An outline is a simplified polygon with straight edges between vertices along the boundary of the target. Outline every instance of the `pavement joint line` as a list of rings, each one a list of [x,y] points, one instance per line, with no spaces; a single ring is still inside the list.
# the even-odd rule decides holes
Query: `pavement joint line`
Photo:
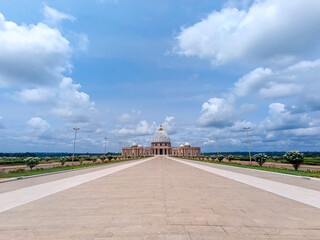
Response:
[[[127,163],[122,165],[109,168],[79,175],[61,179],[28,187],[7,192],[0,194],[0,213],[22,205],[42,198],[77,186],[99,178],[104,177],[111,174],[137,165],[154,159],[153,157],[146,159]]]
[[[220,176],[242,183],[246,184],[253,187],[273,193],[280,196],[300,202],[320,209],[320,191],[313,190],[301,187],[269,180],[256,177],[241,173],[238,173],[226,170],[219,169],[212,166],[208,167],[200,164],[193,163],[186,161],[176,159],[169,157],[171,160],[197,168]]]
[[[26,179],[30,178],[34,178],[43,176],[52,175],[56,174],[69,172],[76,171],[80,171],[82,170],[94,168],[106,166],[111,166],[107,164],[113,164],[125,162],[126,161],[121,161],[117,162],[114,162],[106,164],[101,165],[91,166],[81,168],[77,168],[73,169],[59,171],[47,173],[32,175],[28,176],[24,176],[9,178],[4,180],[0,180],[0,184],[3,183],[13,181]],[[132,160],[127,161],[128,162]]]
[[[242,167],[232,166],[221,164],[216,164],[216,166],[224,166],[228,168],[241,169],[252,171],[267,173],[279,175],[293,177],[302,179],[311,180],[320,181],[320,178],[310,177],[306,176],[302,176],[289,174],[275,172],[263,170],[247,168]],[[215,163],[202,162],[200,161],[187,159],[183,159],[183,160],[188,161],[192,161],[200,163],[211,166],[215,166]]]

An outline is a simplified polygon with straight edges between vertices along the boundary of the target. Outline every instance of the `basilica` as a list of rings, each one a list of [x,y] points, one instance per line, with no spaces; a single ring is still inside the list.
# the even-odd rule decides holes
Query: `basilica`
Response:
[[[172,147],[171,144],[170,138],[166,131],[162,127],[160,124],[160,128],[154,133],[150,147],[144,147],[135,143],[130,147],[122,147],[122,156],[137,156],[162,155],[185,156],[194,156],[201,155],[200,147],[192,147],[187,141],[185,144],[178,147]]]

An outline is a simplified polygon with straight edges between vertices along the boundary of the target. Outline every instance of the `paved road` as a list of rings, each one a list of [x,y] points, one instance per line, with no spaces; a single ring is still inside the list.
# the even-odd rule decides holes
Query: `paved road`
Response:
[[[94,239],[178,239],[238,239],[320,239],[320,208],[311,206],[309,202],[304,203],[240,182],[241,178],[251,179],[258,177],[261,184],[273,182],[276,191],[279,185],[286,184],[290,187],[289,195],[297,188],[302,192],[320,194],[319,188],[320,182],[292,177],[286,177],[269,173],[259,177],[257,172],[242,170],[241,175],[233,168],[223,169],[225,176],[217,175],[219,168],[211,165],[207,165],[189,161],[178,162],[166,157],[157,157],[146,161],[142,161],[133,166],[123,163],[102,169],[91,170],[87,173],[81,172],[71,176],[57,174],[50,181],[43,177],[0,184],[0,189],[5,188],[0,197],[5,195],[9,199],[11,194],[16,194],[12,201],[18,202],[25,197],[26,193],[37,187],[39,192],[31,193],[36,200],[12,208],[0,213],[0,239],[79,239],[83,240]],[[66,188],[65,182],[77,182],[80,178],[84,183]],[[56,189],[55,193],[42,197],[41,192],[50,190],[50,186]],[[213,172],[198,168],[202,166],[211,168]],[[306,200],[312,200],[312,196],[306,195]],[[197,167],[185,163],[196,163]],[[22,181],[29,181],[25,185]],[[234,180],[229,178],[237,176]],[[308,183],[313,186],[308,188]],[[92,177],[89,182],[88,176]],[[296,192],[297,198],[300,193]],[[58,181],[62,183],[55,185]]]

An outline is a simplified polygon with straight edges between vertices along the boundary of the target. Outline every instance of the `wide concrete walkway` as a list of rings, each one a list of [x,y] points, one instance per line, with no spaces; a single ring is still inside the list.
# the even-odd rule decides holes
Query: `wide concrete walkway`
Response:
[[[52,194],[2,212],[0,216],[0,239],[107,239],[240,239],[320,239],[320,209],[231,179],[164,157],[158,157],[118,171]],[[25,180],[7,183],[6,191],[0,195],[8,194],[13,191],[24,191],[32,186],[25,187],[20,182]],[[294,186],[296,181],[311,181],[303,179],[288,177],[287,184]],[[319,192],[315,186],[309,189],[305,183],[300,191],[311,191]],[[277,188],[277,178],[275,174],[272,180]],[[251,177],[253,171],[241,172]],[[279,175],[280,184],[284,177]],[[311,184],[320,184],[317,180]],[[14,202],[20,197],[16,195]],[[269,181],[265,175],[263,179]],[[40,176],[37,181],[42,180]],[[56,179],[51,182],[61,180]]]

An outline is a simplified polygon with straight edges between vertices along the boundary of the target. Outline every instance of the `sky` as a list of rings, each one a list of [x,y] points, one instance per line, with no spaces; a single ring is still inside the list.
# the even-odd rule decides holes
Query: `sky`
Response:
[[[193,146],[200,146],[203,152],[213,152],[218,149],[223,152],[247,151],[247,141],[245,127],[250,127],[249,134],[252,151],[320,151],[320,13],[320,0],[214,0],[134,0],[90,0],[74,1],[56,0],[41,1],[5,0],[0,2],[0,152],[73,152],[74,128],[78,126],[76,152],[104,152],[105,142],[107,150],[117,152],[124,146],[130,146],[133,142],[149,147],[152,136],[161,123],[170,136],[173,147],[188,142]]]

